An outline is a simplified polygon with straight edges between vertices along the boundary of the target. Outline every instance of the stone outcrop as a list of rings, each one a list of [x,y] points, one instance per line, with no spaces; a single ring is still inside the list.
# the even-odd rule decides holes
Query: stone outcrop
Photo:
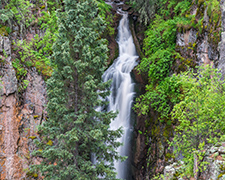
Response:
[[[46,116],[45,108],[46,100],[46,90],[45,83],[42,77],[37,73],[35,69],[28,71],[26,78],[29,82],[27,89],[21,94],[19,95],[23,97],[23,102],[20,102],[18,98],[18,87],[19,85],[16,77],[16,73],[12,65],[11,46],[11,42],[8,37],[0,37],[0,55],[1,59],[0,78],[1,81],[0,86],[0,180],[17,180],[26,178],[26,175],[29,170],[29,165],[32,163],[38,163],[39,160],[32,157],[31,153],[34,148],[33,139],[38,138],[37,133],[37,127],[42,121]]]
[[[198,179],[207,180],[225,180],[225,143],[218,143],[218,146],[214,146],[210,148],[206,149],[206,152],[204,157],[203,160],[209,164],[207,166],[206,164],[206,169],[202,172],[200,172]],[[165,180],[171,180],[175,179],[182,180],[186,180],[186,178],[179,175],[183,171],[185,171],[182,161],[179,161],[181,162],[171,164],[171,165],[165,167],[164,172],[164,174]],[[197,178],[191,178],[194,180]]]
[[[177,35],[177,39],[176,43],[177,45],[176,50],[181,53],[183,57],[191,59],[193,61],[192,63],[199,65],[207,65],[207,64],[213,67],[214,65],[218,63],[219,57],[219,53],[218,49],[212,48],[214,46],[208,37],[211,36],[208,32],[208,29],[203,29],[203,31],[200,35],[199,33],[196,29],[192,28],[189,30],[187,30],[183,33],[178,32]],[[210,27],[209,18],[207,15],[207,7],[204,11],[204,18],[203,23],[204,21],[204,27]],[[199,8],[195,5],[191,11],[191,14],[194,15],[199,16],[195,14],[198,12],[197,8]],[[191,64],[186,64],[189,65]]]
[[[219,47],[220,56],[218,64],[218,69],[220,69],[223,76],[223,80],[224,79],[225,71],[225,0],[221,0],[220,5],[221,3],[221,12],[222,12],[221,16],[222,22],[221,27],[222,25],[221,39],[221,43],[220,41],[219,46],[218,49]]]

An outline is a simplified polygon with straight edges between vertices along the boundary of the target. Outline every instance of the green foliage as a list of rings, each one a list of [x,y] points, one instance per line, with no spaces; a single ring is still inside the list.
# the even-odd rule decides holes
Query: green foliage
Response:
[[[152,179],[153,180],[164,180],[165,179],[164,175],[160,174],[155,175]]]
[[[142,71],[143,72],[148,72],[148,76],[152,79],[151,80],[153,84],[159,80],[161,80],[168,75],[171,66],[173,62],[172,58],[175,47],[175,43],[174,43],[176,36],[176,24],[174,20],[164,21],[160,16],[156,16],[155,20],[154,21],[150,27],[146,32],[146,37],[144,41],[144,48],[147,58],[142,59],[142,60],[139,66],[138,65],[138,70]]]
[[[5,26],[0,26],[0,35],[3,36],[8,36],[8,32],[10,32],[6,29],[9,29]]]
[[[213,1],[207,1],[207,13],[209,17],[209,23],[208,27],[205,27],[206,31],[209,32],[208,37],[208,41],[211,47],[216,51],[217,51],[218,43],[220,42],[221,30],[221,14],[220,5],[219,1],[215,0],[211,0]]]
[[[19,83],[18,90],[19,93],[23,92],[27,87],[29,83],[29,81],[25,79],[27,74],[27,70],[25,66],[22,64],[20,60],[16,58],[12,63],[12,65],[16,71],[16,76]]]
[[[182,1],[173,0],[169,1],[164,0],[160,0],[160,2],[163,6],[156,12],[155,16],[146,32],[146,36],[144,40],[144,44],[145,58],[142,59],[140,64],[137,69],[141,72],[148,74],[148,83],[146,86],[146,93],[142,95],[137,99],[137,103],[135,106],[139,114],[148,114],[151,108],[158,112],[160,121],[162,122],[166,121],[167,123],[171,124],[170,118],[170,113],[174,105],[179,102],[179,93],[180,95],[179,83],[177,83],[176,77],[170,77],[175,72],[185,70],[187,66],[193,67],[196,65],[192,61],[192,59],[186,59],[181,56],[175,49],[176,43],[176,35],[177,31],[184,31],[191,27],[191,22],[192,16],[187,16],[189,10],[191,5],[192,5],[192,1],[188,0]],[[180,59],[181,63],[176,65],[175,61],[175,60]],[[150,2],[154,4],[154,1]]]
[[[41,13],[42,14],[38,19],[40,29],[45,32],[41,37],[37,33],[32,39],[27,41],[28,40],[19,41],[16,43],[14,43],[14,49],[17,53],[18,54],[17,59],[14,60],[13,65],[17,72],[17,75],[18,79],[21,78],[21,74],[25,75],[27,75],[23,72],[32,67],[36,67],[36,68],[40,74],[41,74],[46,78],[50,77],[52,73],[52,69],[54,65],[50,63],[50,59],[49,58],[52,54],[52,45],[55,41],[57,32],[58,30],[56,13],[55,10],[49,11],[47,12],[43,10]]]
[[[152,131],[145,134],[147,139],[152,138],[161,138],[162,131],[161,133],[158,127],[167,127],[173,132],[172,126],[177,124],[177,119],[184,115],[183,109],[185,106],[184,100],[188,91],[194,87],[193,82],[190,82],[190,87],[185,87],[182,77],[187,78],[185,74],[181,76],[172,74],[182,73],[188,69],[196,67],[196,42],[182,47],[176,46],[176,36],[177,32],[184,33],[192,28],[199,32],[197,34],[197,39],[208,34],[208,42],[213,50],[217,51],[218,43],[220,40],[221,19],[220,4],[218,0],[195,0],[197,1],[189,0],[157,0],[142,1],[132,0],[131,4],[140,14],[139,20],[145,24],[150,24],[145,34],[144,44],[145,58],[141,59],[140,65],[137,68],[143,75],[148,77],[148,83],[146,86],[146,93],[137,98],[136,111],[140,114],[158,117],[152,121],[150,117],[146,122],[146,126]],[[223,130],[217,133],[216,128],[210,131],[212,135],[209,135],[202,133],[201,138],[205,138],[212,139],[204,143],[210,143],[219,138],[220,134]],[[200,167],[203,169],[205,162],[202,161],[202,150],[205,145],[203,142],[199,142],[198,146],[194,150],[196,155],[201,163]],[[184,146],[182,152],[184,152],[191,155],[185,161],[186,165],[189,161],[190,163],[187,167],[187,173],[192,173],[193,154],[188,148],[189,144],[186,151]],[[210,104],[210,98],[213,99],[208,90],[205,96],[200,96],[196,97],[196,100],[204,99],[201,102]],[[192,113],[186,110],[185,118],[189,119],[189,112],[192,117],[199,112],[192,110]],[[204,13],[206,10],[209,17],[209,22],[207,26],[204,21]],[[177,117],[171,112],[174,108],[174,105],[180,113]],[[205,111],[205,115],[199,114],[199,116],[203,116],[197,120],[204,122],[203,119],[207,119],[207,114]],[[192,92],[192,100],[194,101],[195,93],[200,94],[200,88],[195,91],[197,92]],[[212,125],[212,123],[202,124],[199,122],[203,128],[201,130]],[[191,13],[192,6],[198,9],[193,16]],[[152,3],[153,7],[161,6],[152,10],[148,5]],[[221,94],[217,95],[215,88],[212,96],[221,96]],[[192,130],[189,129],[189,135],[195,136]],[[183,143],[181,141],[172,145],[177,146]],[[196,128],[197,124],[194,120],[192,125]],[[216,101],[211,104],[211,108],[216,105]],[[180,153],[178,146],[175,152],[178,154]],[[218,79],[217,75],[212,75],[214,79]],[[183,126],[179,128],[182,134],[182,128],[187,128]],[[222,101],[218,101],[218,103],[222,106]],[[163,137],[169,138],[166,136],[163,132]],[[147,159],[148,162],[151,158],[150,156]],[[180,107],[182,102],[184,107]],[[151,13],[146,13],[147,10]],[[195,108],[190,105],[190,108]],[[208,73],[212,71],[209,69]],[[184,144],[188,138],[185,139]],[[185,83],[188,84],[186,79]]]
[[[12,22],[19,24],[20,29],[20,33],[25,32],[23,28],[27,28],[32,25],[33,26],[34,24],[38,25],[40,30],[44,32],[40,37],[36,34],[32,39],[28,40],[18,41],[14,43],[14,50],[18,56],[13,60],[13,65],[16,70],[19,82],[22,77],[21,83],[26,75],[27,71],[30,67],[34,67],[46,78],[51,76],[52,70],[52,66],[49,59],[52,53],[52,45],[55,41],[56,36],[58,28],[57,23],[56,11],[56,7],[59,7],[59,3],[53,0],[46,2],[44,1],[32,2],[25,0],[11,0],[13,1],[3,0],[2,4],[4,8],[0,12],[2,18],[2,22],[8,21],[8,24],[12,25]],[[11,31],[10,27],[6,26],[2,26],[0,30],[4,35],[8,35]],[[44,9],[40,8],[44,5]],[[12,14],[9,16],[9,12]]]
[[[135,106],[139,113],[145,114],[149,112],[150,107],[159,112],[162,123],[164,118],[168,118],[173,104],[178,102],[179,88],[179,84],[177,84],[176,79],[172,77],[169,77],[174,60],[175,52],[175,43],[176,37],[177,23],[176,19],[164,20],[161,16],[156,15],[156,17],[149,29],[146,32],[146,37],[144,41],[144,48],[147,58],[143,58],[138,68],[139,71],[148,73],[149,83],[146,87],[146,93],[140,96],[137,100],[138,103]]]
[[[159,84],[155,87],[154,88],[154,84],[148,84],[146,87],[146,93],[138,98],[138,102],[135,106],[139,111],[140,112],[145,115],[149,113],[150,107],[159,112],[160,112],[160,116],[162,123],[164,118],[168,117],[168,116],[171,111],[171,104],[175,104],[180,101],[179,100],[180,91],[179,86],[180,88],[180,84],[177,80],[177,76],[171,76],[173,77],[168,77],[164,79],[164,81],[159,82]]]
[[[182,100],[182,92],[181,83],[179,80],[178,76],[172,76],[172,74],[182,72],[190,67],[194,69],[195,65],[193,58],[188,56],[182,57],[178,51],[179,47],[176,47],[176,38],[177,32],[184,32],[190,29],[192,25],[191,23],[193,17],[189,15],[192,2],[192,0],[169,0],[171,1],[163,0],[159,0],[155,6],[161,5],[151,16],[145,17],[150,19],[148,21],[149,26],[145,33],[144,46],[145,58],[141,59],[140,65],[137,68],[143,75],[148,76],[148,83],[146,86],[146,92],[135,100],[138,102],[135,105],[136,112],[140,114],[152,116],[154,113],[154,121],[150,118],[146,120],[146,126],[149,130],[145,133],[146,139],[154,138],[158,140],[159,139],[166,142],[173,133],[173,126],[176,125],[176,119],[172,119],[171,112],[174,106]],[[151,155],[152,153],[151,146],[148,141],[146,141],[148,146],[150,146],[147,159],[147,165],[153,162]],[[191,50],[195,51],[195,45],[191,45]],[[181,49],[188,54],[189,50]],[[148,171],[151,167],[147,166]],[[155,0],[150,3],[156,2]],[[167,160],[171,158],[167,157]],[[155,178],[161,178],[156,176]]]
[[[225,87],[224,82],[220,80],[220,74],[214,69],[208,67],[206,68],[200,68],[198,73],[188,72],[178,75],[178,81],[181,85],[182,91],[183,96],[180,96],[180,103],[176,104],[171,114],[174,120],[178,120],[178,125],[176,126],[174,138],[170,144],[174,149],[175,156],[180,154],[181,152],[184,157],[183,160],[185,164],[185,171],[182,173],[185,175],[193,175],[193,171],[194,155],[196,155],[198,162],[198,167],[201,172],[205,170],[205,166],[206,162],[204,162],[203,158],[205,151],[203,151],[207,145],[211,144],[215,144],[219,141],[224,141],[225,123],[222,121],[225,117],[225,92],[224,94]]]
[[[139,20],[140,22],[145,24],[146,25],[150,23],[154,18],[156,14],[163,16],[166,19],[173,18],[174,14],[176,16],[181,16],[185,14],[189,9],[192,2],[191,0],[169,0],[171,1],[165,0],[131,0],[130,3],[136,10],[139,14]]]
[[[207,9],[207,14],[213,18],[211,19],[215,22],[213,23],[217,23],[219,19],[220,15],[219,17],[220,12],[221,14],[220,9],[220,2],[216,0],[209,0],[211,1],[207,1],[208,8]]]
[[[1,9],[0,12],[0,18],[3,23],[7,21],[9,21],[10,23],[10,21],[13,17],[13,11],[6,9]]]
[[[2,0],[2,5],[3,7],[0,11],[0,19],[3,25],[6,21],[9,26],[8,28],[7,26],[7,32],[9,33],[11,32],[10,28],[12,28],[13,23],[15,23],[19,26],[21,35],[25,32],[25,28],[27,28],[36,24],[41,24],[40,19],[39,19],[41,15],[40,13],[45,12],[49,14],[49,17],[53,13],[55,12],[56,8],[59,8],[61,3],[60,3],[56,0],[52,0],[48,1],[40,0],[36,2],[34,2],[27,0]],[[46,24],[52,24],[50,19],[48,18],[44,21],[50,20],[50,22]],[[51,25],[50,29],[56,27],[52,26]],[[43,20],[44,16],[42,16]]]
[[[114,159],[121,159],[115,149],[122,145],[115,141],[121,134],[121,129],[115,131],[108,128],[111,120],[117,115],[111,112],[97,112],[95,108],[106,104],[106,102],[101,101],[99,97],[105,98],[110,93],[105,89],[110,86],[110,82],[102,83],[102,75],[106,67],[107,51],[106,40],[100,37],[104,30],[104,20],[97,14],[98,10],[96,1],[90,0],[83,0],[79,1],[69,0],[65,0],[63,10],[57,12],[59,32],[53,47],[53,53],[51,57],[52,62],[56,66],[52,75],[47,82],[47,89],[49,101],[47,107],[49,119],[38,129],[41,136],[41,141],[36,140],[39,150],[35,151],[34,155],[44,158],[40,165],[33,166],[32,172],[39,171],[47,179],[63,180],[72,179],[82,180],[99,179],[99,175],[104,179],[116,179],[113,164]],[[91,153],[95,154],[96,162],[91,161]]]
[[[105,18],[107,12],[111,12],[110,11],[112,8],[110,5],[106,4],[104,0],[96,0],[98,1],[98,5],[99,15],[100,16],[104,18]]]
[[[26,68],[23,66],[19,59],[16,58],[12,63],[12,66],[16,69],[17,73],[16,72],[17,79],[19,79],[23,77],[24,76],[26,76],[27,72]]]
[[[97,0],[98,8],[99,12],[98,13],[100,17],[104,20],[106,24],[106,28],[104,32],[105,35],[104,36],[110,35],[111,36],[115,34],[115,31],[113,27],[112,28],[113,22],[113,16],[111,12],[112,7],[110,5],[106,4],[104,0]]]
[[[46,33],[43,37],[39,37],[36,33],[35,38],[28,42],[29,41],[23,40],[22,42],[20,41],[16,44],[14,50],[15,50],[19,53],[18,59],[20,59],[20,61],[16,60],[14,60],[14,64],[18,65],[13,67],[16,68],[19,66],[23,66],[27,68],[34,67],[45,77],[50,77],[52,72],[52,67],[50,63],[49,56],[51,55],[52,51],[52,44],[55,40],[55,37],[52,37],[50,33],[47,30]]]
[[[32,3],[28,0],[3,0],[4,7],[5,8],[0,10],[0,19],[1,19],[3,23],[7,21],[10,26],[12,26],[13,22],[15,22],[19,24],[21,29],[20,28],[21,32],[22,32],[24,28],[29,26],[32,21],[36,19],[32,13],[32,9],[34,8],[34,4]]]
[[[160,1],[163,5],[160,9],[159,13],[163,15],[166,19],[166,16],[171,18],[173,18],[173,16],[180,16],[180,17],[186,14],[186,13],[190,8],[190,6],[192,2],[192,0],[169,0],[171,1],[165,0],[160,0]]]

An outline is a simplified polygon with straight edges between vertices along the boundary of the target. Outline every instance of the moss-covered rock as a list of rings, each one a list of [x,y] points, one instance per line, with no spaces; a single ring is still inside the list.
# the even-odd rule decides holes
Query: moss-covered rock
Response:
[[[1,26],[0,24],[0,35],[3,36],[8,36],[7,27],[5,26]]]

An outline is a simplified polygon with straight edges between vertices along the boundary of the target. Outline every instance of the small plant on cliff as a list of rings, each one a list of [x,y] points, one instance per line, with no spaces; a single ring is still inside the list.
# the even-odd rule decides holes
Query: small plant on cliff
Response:
[[[1,9],[0,12],[0,19],[1,19],[3,23],[7,21],[10,26],[12,26],[13,22],[16,22],[19,26],[20,24],[20,28],[21,34],[24,29],[24,28],[29,26],[31,22],[31,21],[35,19],[33,14],[32,13],[32,9],[34,6],[35,5],[28,0],[2,0],[1,5],[3,5],[4,9]]]
[[[185,175],[193,175],[194,157],[198,162],[198,171],[204,171],[204,166],[206,163],[204,160],[205,147],[210,144],[214,144],[225,139],[224,133],[225,131],[225,125],[224,121],[225,117],[225,86],[224,81],[220,81],[220,74],[214,69],[208,67],[206,68],[200,68],[198,73],[193,73],[192,71],[183,73],[177,77],[179,77],[179,81],[183,90],[183,98],[181,95],[181,102],[175,105],[171,114],[174,120],[178,120],[178,125],[176,126],[174,139],[170,144],[174,149],[174,153],[178,156],[181,152],[184,157],[183,159],[185,167],[185,172],[182,173]]]
[[[120,159],[115,149],[120,146],[120,143],[114,141],[121,135],[121,130],[109,130],[109,125],[116,114],[111,112],[100,112],[96,111],[96,107],[105,104],[99,97],[105,98],[110,93],[105,89],[110,86],[110,82],[102,83],[102,76],[106,67],[107,53],[107,47],[104,39],[99,38],[104,29],[104,21],[97,14],[98,10],[96,1],[90,0],[64,0],[64,7],[62,11],[58,11],[58,16],[59,34],[53,48],[52,60],[56,67],[51,77],[47,82],[48,97],[49,101],[47,107],[49,118],[39,129],[42,139],[41,141],[36,140],[37,145],[41,151],[37,150],[34,154],[43,158],[42,164],[34,166],[46,179],[63,180],[75,179],[78,180],[97,180],[100,176],[104,179],[116,179],[116,174],[114,171],[113,163],[114,159]],[[95,162],[91,160],[91,153],[95,154]]]
[[[42,32],[43,31],[42,35],[35,34],[33,38],[26,40],[14,42],[14,50],[16,55],[17,53],[17,59],[16,57],[13,61],[13,65],[16,70],[18,80],[20,80],[21,76],[25,76],[27,70],[31,68],[31,67],[35,67],[40,74],[44,76],[46,79],[50,77],[52,73],[52,69],[54,68],[53,62],[51,65],[49,57],[52,55],[52,46],[55,41],[58,30],[56,13],[55,9],[51,10],[52,9],[48,9],[48,11],[42,10],[38,19],[38,25]]]

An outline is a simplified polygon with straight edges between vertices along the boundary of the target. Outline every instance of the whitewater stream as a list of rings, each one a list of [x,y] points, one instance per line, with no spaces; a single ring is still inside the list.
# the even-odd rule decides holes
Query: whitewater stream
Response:
[[[123,135],[118,141],[123,143],[123,146],[117,149],[120,155],[125,156],[129,156],[131,147],[130,148],[131,134],[133,130],[133,126],[131,122],[131,116],[132,106],[135,94],[134,89],[135,83],[132,81],[131,74],[132,69],[137,65],[137,61],[138,57],[130,30],[129,29],[129,25],[128,14],[124,12],[120,12],[123,16],[120,22],[118,29],[118,36],[117,40],[119,47],[119,56],[103,75],[103,80],[107,81],[112,78],[111,94],[108,98],[109,104],[108,111],[114,111],[114,112],[118,111],[118,116],[112,122],[110,126],[111,130],[115,130],[122,126],[123,130]],[[128,180],[131,179],[130,166],[130,157],[124,162],[120,162],[114,161],[117,174],[117,178],[124,179]]]

